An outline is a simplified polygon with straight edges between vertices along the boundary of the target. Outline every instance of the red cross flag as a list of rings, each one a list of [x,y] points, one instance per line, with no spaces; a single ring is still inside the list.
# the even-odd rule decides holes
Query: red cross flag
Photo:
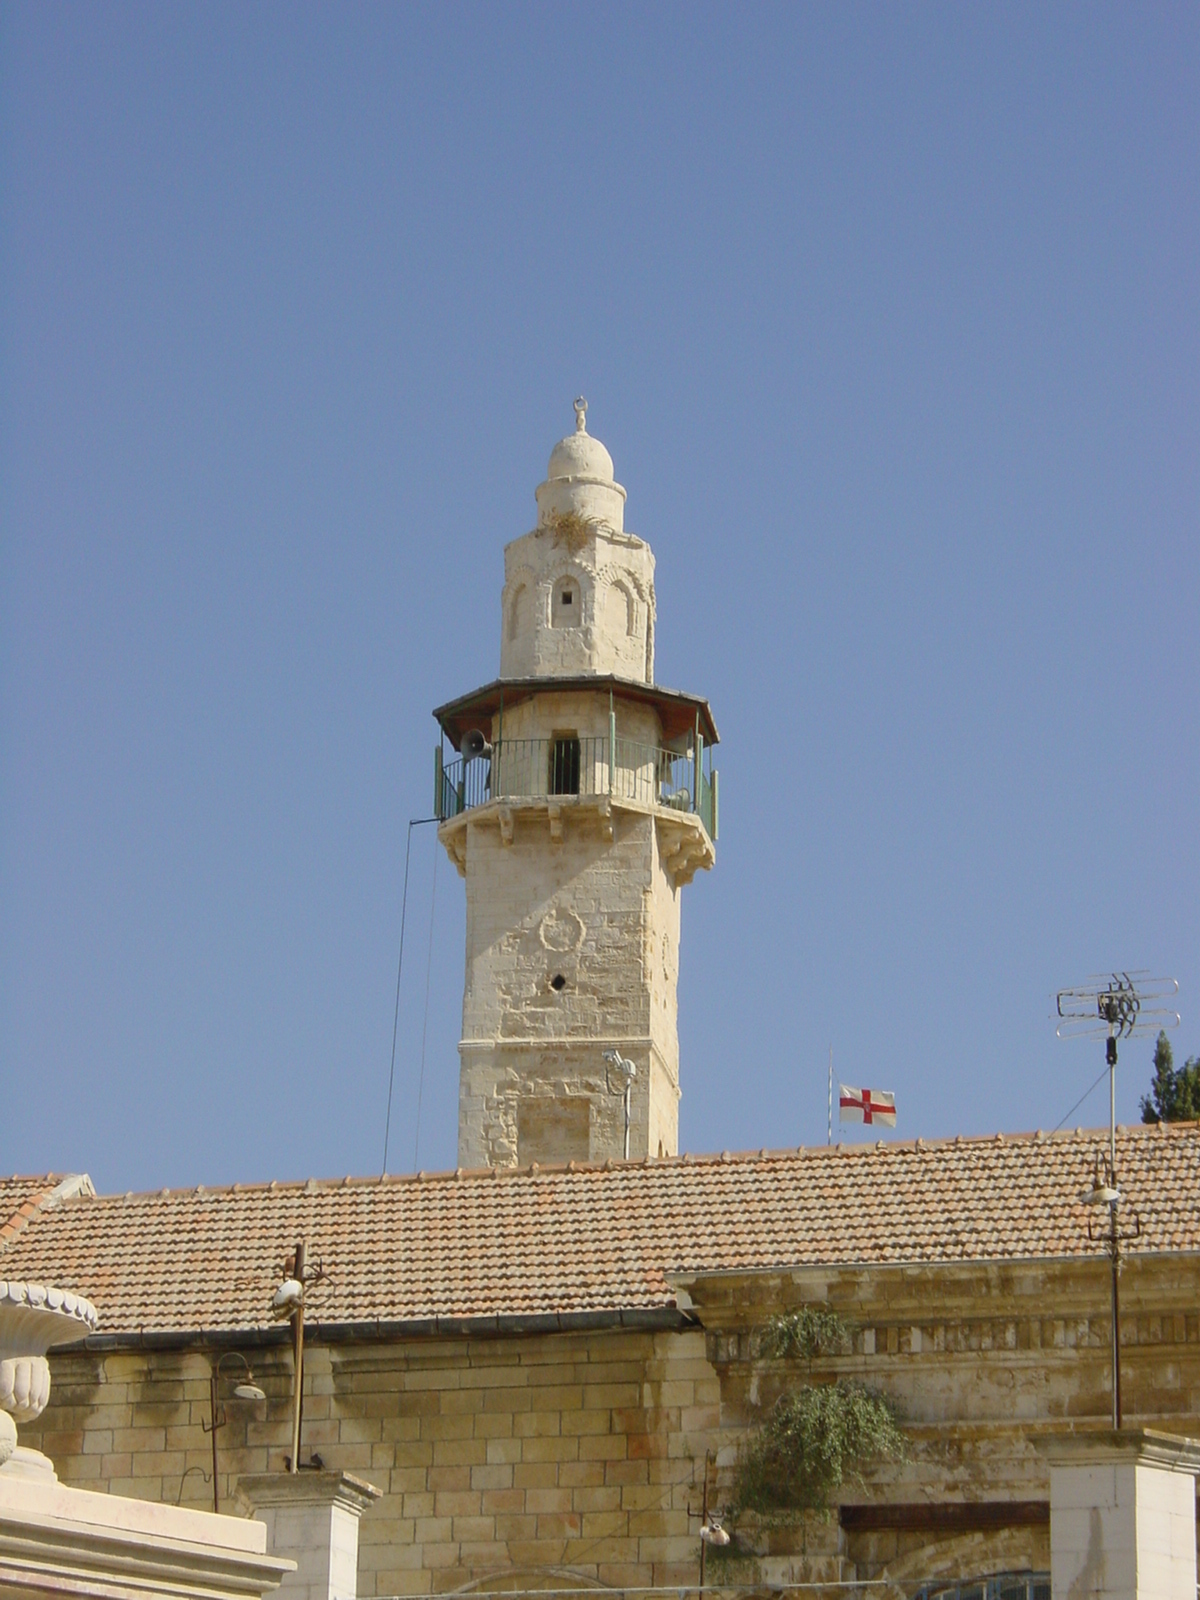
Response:
[[[842,1122],[896,1126],[895,1093],[867,1089],[859,1089],[840,1084],[839,1120]]]

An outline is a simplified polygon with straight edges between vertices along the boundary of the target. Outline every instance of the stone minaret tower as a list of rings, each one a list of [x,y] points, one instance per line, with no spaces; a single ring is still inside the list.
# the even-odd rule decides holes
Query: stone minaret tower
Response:
[[[461,1167],[622,1158],[625,1151],[627,1082],[630,1157],[675,1155],[679,1096],[677,1002],[681,887],[716,860],[717,784],[710,751],[718,739],[707,701],[654,685],[654,558],[646,542],[623,530],[626,491],[615,481],[610,453],[586,431],[586,403],[576,401],[576,431],[553,448],[546,480],[537,490],[538,526],[506,547],[500,679],[437,710],[443,741],[437,753],[436,798],[440,840],[466,880],[467,916],[458,1156]]]

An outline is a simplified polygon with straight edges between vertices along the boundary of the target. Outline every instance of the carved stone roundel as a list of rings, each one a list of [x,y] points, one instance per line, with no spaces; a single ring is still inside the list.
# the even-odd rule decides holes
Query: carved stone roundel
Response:
[[[558,953],[563,953],[578,949],[582,942],[585,930],[583,922],[574,912],[553,906],[541,920],[538,931],[539,938],[545,949]]]

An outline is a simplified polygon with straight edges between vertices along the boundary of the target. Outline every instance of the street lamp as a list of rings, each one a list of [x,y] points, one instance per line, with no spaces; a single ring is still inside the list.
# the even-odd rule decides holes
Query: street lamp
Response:
[[[700,1536],[699,1586],[702,1591],[706,1586],[706,1561],[707,1551],[710,1546],[719,1548],[726,1547],[731,1543],[731,1535],[723,1526],[721,1517],[709,1508],[709,1469],[717,1464],[714,1452],[706,1451],[704,1463],[704,1474],[701,1509],[698,1513],[689,1507],[689,1516],[699,1516],[701,1521]]]
[[[224,1406],[219,1403],[219,1383],[222,1369],[227,1360],[233,1359],[241,1362],[245,1377],[234,1387],[232,1399],[246,1402],[260,1402],[266,1399],[265,1393],[253,1380],[253,1373],[245,1357],[238,1352],[230,1351],[222,1355],[210,1371],[210,1421],[206,1424],[202,1422],[202,1428],[211,1435],[213,1504],[214,1513],[220,1513],[219,1493],[217,1433],[228,1421]]]
[[[271,1315],[275,1320],[291,1322],[293,1337],[293,1391],[292,1452],[288,1464],[290,1474],[299,1472],[303,1401],[304,1326],[306,1297],[308,1290],[328,1278],[322,1263],[319,1259],[314,1268],[306,1265],[306,1245],[301,1241],[296,1245],[290,1268],[274,1293],[270,1305]]]

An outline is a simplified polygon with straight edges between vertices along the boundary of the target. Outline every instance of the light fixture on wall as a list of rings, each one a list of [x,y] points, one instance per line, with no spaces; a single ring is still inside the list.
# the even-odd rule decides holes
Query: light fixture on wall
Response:
[[[1113,1205],[1119,1203],[1121,1196],[1119,1189],[1110,1181],[1106,1163],[1101,1156],[1097,1161],[1091,1186],[1080,1193],[1078,1198],[1082,1204],[1090,1206]]]
[[[229,1421],[219,1398],[220,1376],[225,1363],[230,1360],[240,1361],[244,1369],[244,1377],[233,1389],[232,1398],[242,1402],[260,1402],[266,1399],[265,1392],[254,1382],[253,1373],[246,1358],[236,1351],[228,1351],[220,1357],[210,1371],[210,1421],[201,1427],[211,1435],[213,1507],[215,1514],[220,1510],[218,1468],[217,1431]]]
[[[304,1286],[302,1281],[296,1277],[287,1277],[281,1283],[273,1295],[270,1308],[272,1316],[277,1320],[290,1320],[303,1303],[304,1293]]]
[[[631,1098],[632,1085],[637,1073],[636,1064],[621,1055],[619,1051],[614,1047],[602,1051],[602,1057],[606,1064],[606,1086],[609,1094],[624,1096],[624,1159],[628,1160],[630,1156]],[[612,1081],[612,1071],[618,1072],[623,1081],[620,1087],[614,1088]]]

